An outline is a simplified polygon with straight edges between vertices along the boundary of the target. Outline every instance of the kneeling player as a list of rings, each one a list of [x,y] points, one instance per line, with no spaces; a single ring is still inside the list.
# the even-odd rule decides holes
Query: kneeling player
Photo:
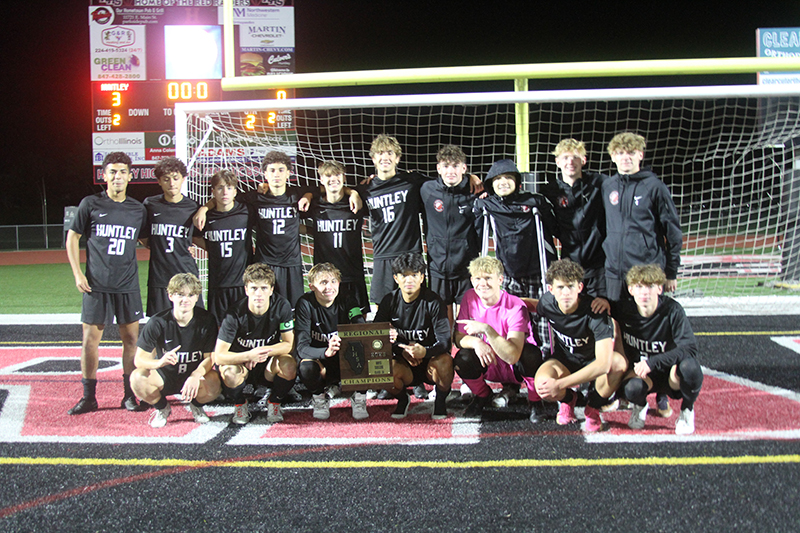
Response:
[[[673,398],[682,400],[681,411],[674,431],[679,435],[690,435],[695,431],[693,406],[699,394],[703,380],[702,370],[695,357],[697,350],[694,334],[684,311],[679,303],[661,293],[667,280],[665,273],[657,264],[633,266],[628,272],[626,278],[629,293],[633,296],[633,301],[625,300],[612,305],[612,315],[617,321],[622,333],[620,337],[627,358],[633,365],[633,370],[626,375],[622,385],[626,397],[634,405],[628,425],[633,429],[644,429],[647,411],[647,395],[652,392],[664,393]]]
[[[426,265],[421,253],[409,252],[396,257],[392,262],[392,273],[398,288],[382,298],[375,317],[374,322],[390,322],[392,327],[390,338],[393,344],[393,361],[392,366],[394,381],[392,392],[397,398],[397,406],[391,417],[398,419],[406,417],[410,405],[406,387],[428,383],[436,386],[436,394],[432,419],[446,419],[446,399],[450,392],[454,374],[451,355],[450,327],[445,306],[438,295],[423,285],[425,278]]]
[[[257,263],[246,268],[243,279],[247,297],[233,304],[228,310],[221,324],[214,353],[214,360],[218,366],[226,394],[234,401],[235,411],[231,421],[235,424],[244,425],[251,419],[243,388],[249,383],[255,386],[271,384],[271,394],[268,400],[267,419],[270,423],[283,421],[281,404],[290,390],[295,380],[297,367],[295,359],[290,355],[294,343],[293,320],[291,306],[287,300],[274,292],[275,277],[273,271],[265,264]]]
[[[531,406],[530,421],[535,424],[543,420],[544,414],[543,404],[535,389],[534,377],[542,361],[542,355],[533,338],[528,311],[525,302],[501,289],[503,281],[503,265],[499,259],[483,256],[470,261],[469,268],[473,288],[467,291],[460,306],[454,339],[457,346],[461,348],[454,358],[455,369],[474,394],[474,398],[463,415],[469,418],[479,418],[492,397],[492,390],[485,381],[519,384],[525,381]]]
[[[308,275],[308,282],[311,290],[299,298],[296,307],[297,353],[300,359],[298,370],[301,382],[312,393],[313,409],[312,417],[323,420],[330,417],[329,401],[325,391],[326,384],[333,386],[340,382],[340,367],[339,352],[341,341],[337,333],[339,324],[356,323],[364,323],[365,321],[360,307],[351,294],[340,294],[339,289],[341,278],[341,272],[331,263],[322,263],[313,266]],[[368,418],[366,403],[366,392],[354,392],[351,399],[352,415],[357,420]]]
[[[171,411],[166,396],[180,393],[183,399],[189,403],[195,422],[204,423],[210,420],[201,406],[213,400],[220,394],[220,377],[212,367],[212,355],[217,333],[217,325],[212,313],[196,306],[202,287],[197,277],[189,273],[174,275],[169,281],[167,292],[173,308],[158,313],[145,324],[138,340],[135,361],[136,370],[131,374],[131,387],[138,398],[154,406],[155,410],[150,418],[149,424],[155,428],[164,426]]]
[[[540,300],[524,299],[530,310],[547,319],[555,334],[554,355],[545,361],[536,373],[535,382],[536,390],[544,401],[560,401],[557,423],[563,425],[576,421],[574,410],[578,393],[574,388],[582,384],[594,382],[585,411],[585,430],[591,432],[602,430],[603,424],[599,410],[616,390],[627,368],[627,360],[620,354],[613,351],[614,346],[612,321],[607,315],[594,313],[592,309],[593,298],[582,293],[584,272],[580,265],[568,259],[552,263],[546,273],[547,291]]]

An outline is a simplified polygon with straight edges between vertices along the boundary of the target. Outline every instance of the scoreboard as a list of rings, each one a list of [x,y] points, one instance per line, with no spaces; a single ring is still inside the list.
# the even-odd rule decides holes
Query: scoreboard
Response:
[[[222,39],[222,0],[91,0],[89,9],[92,85],[92,140],[95,183],[102,184],[102,160],[108,152],[122,151],[128,154],[134,163],[132,184],[154,182],[153,167],[162,157],[175,156],[174,123],[173,109],[176,102],[263,99],[292,97],[291,92],[279,90],[224,93],[221,89],[223,66]],[[294,14],[291,0],[234,0],[234,37],[237,76],[294,73]],[[285,130],[294,130],[292,112],[261,112],[251,119],[265,126]]]

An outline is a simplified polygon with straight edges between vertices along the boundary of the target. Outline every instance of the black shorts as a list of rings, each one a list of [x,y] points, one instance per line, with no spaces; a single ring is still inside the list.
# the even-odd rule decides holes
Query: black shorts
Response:
[[[393,277],[391,264],[394,258],[388,258],[384,259],[374,259],[373,274],[370,290],[370,301],[379,305],[385,295],[391,292],[396,287],[396,283]]]
[[[151,317],[164,310],[172,308],[172,303],[169,299],[167,289],[166,287],[156,287],[148,286],[146,309],[147,316]],[[204,308],[202,294],[200,294],[196,307]]]
[[[162,398],[166,396],[180,394],[186,380],[191,375],[188,373],[182,376],[180,376],[173,372],[167,372],[162,368],[156,369],[164,382],[164,386],[161,391]]]
[[[666,393],[670,398],[677,399],[682,399],[682,395],[680,389],[676,390],[672,389],[669,385],[669,377],[671,368],[664,372],[651,371],[648,376],[653,383],[653,386],[649,393]]]
[[[221,324],[226,312],[231,305],[245,297],[245,291],[243,286],[239,287],[208,288],[208,309],[214,316],[218,324]]]
[[[365,318],[370,311],[370,303],[366,285],[366,281],[362,278],[361,280],[350,282],[340,282],[339,294],[351,294],[355,300],[356,304],[360,307]]]
[[[293,310],[297,301],[304,293],[304,274],[302,266],[295,266],[285,267],[273,265],[267,265],[272,269],[275,274],[276,281],[275,283],[274,292],[283,296],[288,300]]]
[[[402,364],[410,368],[412,373],[412,381],[410,386],[416,386],[425,383],[435,385],[435,383],[428,377],[428,365],[432,358],[430,357],[425,357],[420,364],[416,366],[412,366],[403,358],[395,357],[395,364]]]
[[[258,364],[250,370],[245,381],[246,384],[250,384],[257,388],[261,386],[271,386],[272,382],[267,380],[265,377],[265,372],[268,366],[272,361],[274,356],[271,356],[265,361]]]
[[[430,284],[432,291],[436,293],[443,301],[444,305],[459,304],[465,293],[471,286],[471,282],[469,276],[462,279],[449,279],[441,278],[431,275],[430,280]]]
[[[93,291],[89,293],[83,293],[81,317],[81,323],[99,325],[108,325],[113,323],[116,317],[116,324],[126,324],[137,322],[143,318],[141,296],[139,292],[125,293],[106,293]]]

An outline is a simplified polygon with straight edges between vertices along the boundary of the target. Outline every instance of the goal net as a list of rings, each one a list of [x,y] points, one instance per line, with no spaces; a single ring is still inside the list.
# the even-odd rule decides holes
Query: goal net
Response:
[[[794,145],[800,134],[800,91],[788,87],[707,87],[487,93],[218,102],[176,105],[177,155],[189,163],[189,195],[203,204],[210,196],[209,179],[219,169],[231,169],[240,177],[242,189],[256,187],[260,180],[259,162],[269,150],[284,150],[295,160],[294,184],[317,184],[317,168],[323,160],[336,159],[347,166],[346,182],[352,186],[375,171],[368,153],[373,138],[382,132],[397,137],[403,149],[401,168],[436,176],[435,152],[444,144],[459,144],[468,156],[468,171],[483,177],[493,162],[506,157],[518,161],[518,103],[527,103],[529,169],[524,186],[533,191],[558,171],[551,152],[560,140],[571,136],[586,143],[588,161],[585,170],[614,174],[614,168],[605,148],[614,134],[632,130],[648,139],[643,165],[650,165],[671,190],[681,221],[684,238],[678,282],[678,298],[687,305],[700,300],[741,307],[774,305],[776,296],[797,285],[800,278],[800,233],[797,228],[800,199],[800,155]],[[365,276],[371,277],[371,243],[368,224],[364,232]],[[314,242],[302,235],[303,261],[309,269]]]

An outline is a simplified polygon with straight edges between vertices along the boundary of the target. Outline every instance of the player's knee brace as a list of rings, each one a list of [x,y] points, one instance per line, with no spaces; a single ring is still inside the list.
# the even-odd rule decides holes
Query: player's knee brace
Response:
[[[325,381],[322,376],[320,366],[316,360],[302,360],[298,366],[298,373],[302,384],[313,394],[320,394],[324,389]]]
[[[458,351],[454,359],[454,367],[459,376],[463,379],[477,379],[483,374],[482,366],[478,357],[475,351],[471,349],[464,348]]]
[[[682,408],[692,408],[694,402],[699,394],[703,381],[703,374],[700,366],[696,359],[689,358],[679,362],[676,373],[680,379],[680,388],[683,399],[683,403]]]
[[[647,400],[646,399],[648,391],[648,386],[646,382],[640,378],[636,377],[626,381],[622,385],[626,398],[632,403],[638,405],[645,405]]]

